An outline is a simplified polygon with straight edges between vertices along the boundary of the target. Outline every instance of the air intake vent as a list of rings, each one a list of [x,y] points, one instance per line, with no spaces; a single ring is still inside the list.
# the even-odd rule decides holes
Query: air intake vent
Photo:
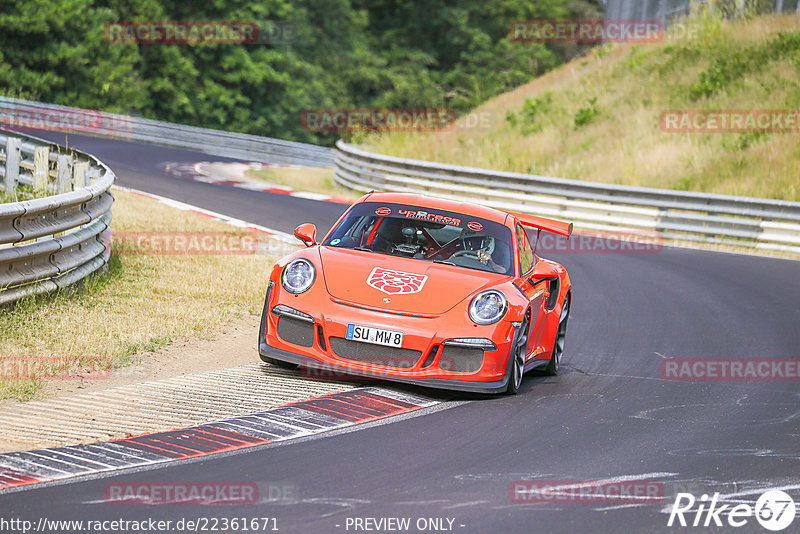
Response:
[[[312,347],[314,336],[313,323],[300,320],[284,315],[279,318],[278,327],[278,336],[286,342],[305,347]]]
[[[422,355],[421,351],[389,347],[353,341],[333,336],[330,341],[334,353],[339,357],[360,362],[398,368],[409,368],[414,366],[419,360]]]
[[[422,366],[424,368],[429,366],[433,364],[440,347],[441,346],[437,344],[432,347],[425,361]]]
[[[468,348],[445,345],[439,363],[440,368],[447,371],[462,372],[468,373],[478,371],[481,367],[483,362],[484,352],[478,348]]]
[[[318,342],[320,347],[323,351],[327,351],[324,335],[324,333],[321,325],[317,325],[317,332]]]
[[[557,277],[554,279],[549,281],[549,297],[545,305],[546,309],[550,310],[554,309],[558,299],[560,287],[559,279]]]

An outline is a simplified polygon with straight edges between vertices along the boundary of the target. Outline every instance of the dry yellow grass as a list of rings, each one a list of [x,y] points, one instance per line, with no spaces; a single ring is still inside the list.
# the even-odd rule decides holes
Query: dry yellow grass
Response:
[[[269,184],[289,187],[297,191],[318,193],[353,201],[357,199],[362,195],[341,187],[334,181],[334,170],[330,168],[306,167],[308,168],[268,168],[255,171],[247,171],[249,176],[263,180]]]
[[[92,280],[72,294],[46,297],[22,302],[14,308],[0,310],[0,364],[8,374],[9,369],[29,370],[42,367],[45,374],[73,374],[127,364],[141,358],[179,336],[203,336],[215,328],[245,314],[259,314],[267,279],[273,260],[261,254],[233,255],[154,255],[114,254],[111,259],[109,272],[104,278]],[[118,232],[220,232],[233,236],[243,235],[240,229],[125,192],[115,191],[112,230]],[[0,379],[0,398],[30,399],[41,390],[42,379],[32,377],[23,379]]]
[[[378,152],[404,157],[590,181],[793,200],[800,200],[800,145],[797,134],[667,133],[660,128],[661,111],[669,109],[800,109],[800,16],[765,17],[741,22],[721,21],[705,14],[687,23],[693,32],[690,37],[673,35],[659,43],[638,45],[620,44],[603,46],[515,90],[488,101],[475,111],[494,117],[492,128],[466,128],[422,134],[396,132],[367,138],[365,143]],[[691,90],[700,83],[703,71],[712,76],[718,71],[729,77],[707,95],[696,96]],[[525,101],[546,100],[533,121],[536,127],[526,135]],[[591,108],[590,100],[596,98],[597,117],[578,127],[574,122],[581,108]],[[775,44],[781,31],[793,35],[793,42],[782,48]],[[759,51],[772,46],[782,52],[762,60]]]

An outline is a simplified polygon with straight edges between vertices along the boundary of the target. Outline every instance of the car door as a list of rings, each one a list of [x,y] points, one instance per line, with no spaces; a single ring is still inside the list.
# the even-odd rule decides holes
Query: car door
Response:
[[[534,342],[534,334],[536,325],[542,312],[542,304],[545,297],[545,290],[546,284],[542,283],[538,283],[530,277],[534,267],[536,259],[526,232],[522,226],[517,222],[516,229],[516,235],[520,278],[517,285],[530,301],[531,319],[529,324],[528,341],[528,345],[526,349],[526,362],[536,354],[532,354],[532,349]]]

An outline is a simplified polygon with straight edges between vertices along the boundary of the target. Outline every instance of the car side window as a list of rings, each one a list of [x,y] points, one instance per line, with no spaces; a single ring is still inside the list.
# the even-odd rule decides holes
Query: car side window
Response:
[[[532,269],[534,261],[534,255],[525,231],[521,225],[517,223],[517,235],[520,269],[520,275],[527,274]]]

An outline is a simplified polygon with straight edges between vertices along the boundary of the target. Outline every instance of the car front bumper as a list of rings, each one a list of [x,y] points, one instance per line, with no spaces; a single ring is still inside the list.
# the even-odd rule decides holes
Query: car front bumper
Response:
[[[313,358],[270,346],[265,339],[261,339],[259,345],[259,352],[261,356],[299,365],[300,366],[320,372],[320,377],[326,374],[357,376],[366,378],[404,383],[431,388],[490,394],[497,394],[506,390],[508,382],[508,372],[501,380],[490,382],[478,382],[461,379],[420,378],[355,369],[321,362]]]
[[[399,382],[433,388],[481,393],[499,393],[506,390],[510,374],[508,360],[516,335],[515,324],[508,318],[494,325],[482,326],[472,324],[467,318],[465,309],[438,316],[425,317],[368,309],[333,299],[322,287],[314,287],[302,296],[291,295],[281,289],[279,281],[270,282],[265,298],[259,341],[259,352],[262,357],[299,365],[309,370],[307,378],[335,378],[344,375]],[[344,339],[348,324],[367,325],[404,332],[403,347],[399,354],[387,348],[370,345],[376,352],[365,348],[361,342],[348,342]],[[480,359],[474,350],[468,354],[452,346],[465,339],[479,339],[490,342],[493,348],[484,348]],[[281,330],[281,321],[288,318],[287,325],[295,324],[296,329]],[[342,348],[342,343],[352,344]],[[370,353],[365,359],[363,352]]]

